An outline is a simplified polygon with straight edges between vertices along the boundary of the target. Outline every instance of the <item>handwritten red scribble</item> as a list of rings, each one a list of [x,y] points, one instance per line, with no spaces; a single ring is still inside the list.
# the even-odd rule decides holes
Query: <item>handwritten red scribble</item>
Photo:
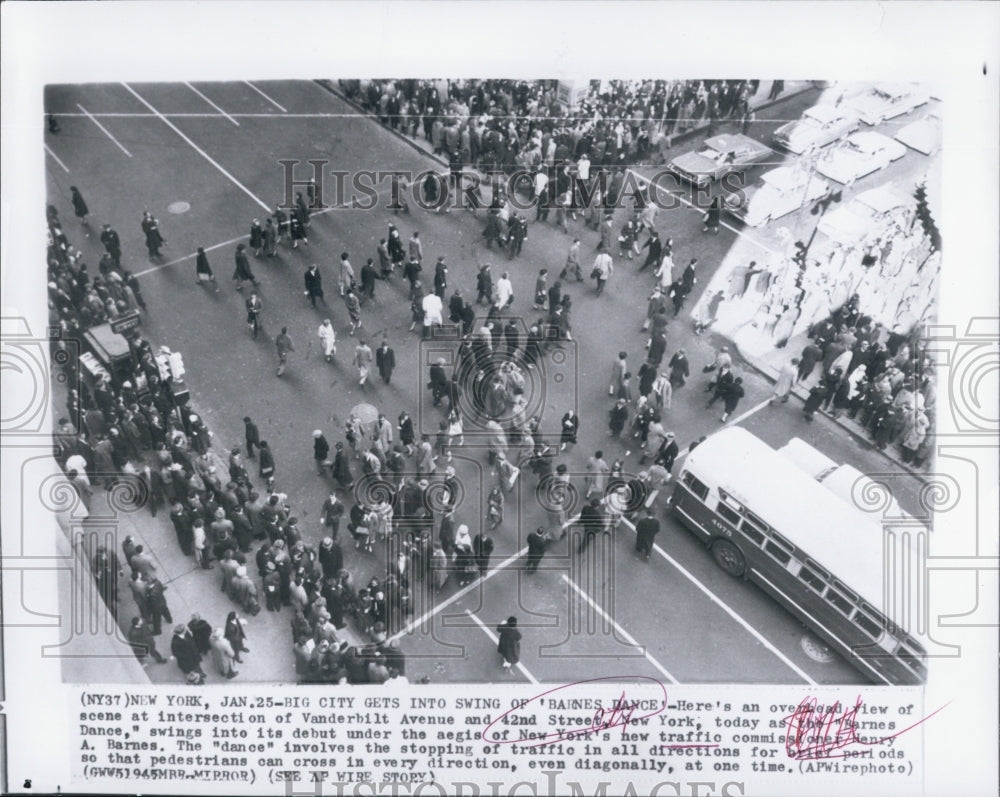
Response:
[[[629,723],[657,715],[667,708],[667,693],[664,684],[656,679],[645,676],[634,675],[630,676],[612,676],[589,679],[562,685],[538,694],[498,716],[482,731],[481,737],[484,742],[495,744],[521,744],[527,747],[541,746],[616,727],[622,727],[622,734]],[[541,708],[540,700],[557,692],[606,681],[620,684],[624,681],[645,681],[657,685],[662,693],[662,700],[655,710],[636,716],[640,701],[627,698],[625,690],[607,707],[601,706],[595,710],[589,725],[575,728],[544,733],[520,724],[514,726],[520,733],[518,738],[508,739],[489,734],[497,723],[506,724],[507,718],[518,717],[520,712],[532,707]],[[568,695],[562,694],[561,698],[568,699]]]
[[[923,723],[945,708],[946,704],[909,726],[893,734],[875,739],[862,739],[857,734],[857,716],[864,703],[859,695],[854,706],[841,712],[842,707],[839,701],[820,710],[817,697],[805,697],[792,714],[783,718],[787,728],[785,745],[788,756],[794,760],[808,760],[851,757],[850,751],[837,754],[833,752],[854,745],[877,746],[899,736]]]

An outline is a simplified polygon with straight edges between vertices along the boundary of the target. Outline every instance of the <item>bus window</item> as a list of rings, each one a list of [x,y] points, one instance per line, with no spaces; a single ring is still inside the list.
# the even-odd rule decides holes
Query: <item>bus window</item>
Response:
[[[724,503],[720,501],[717,506],[717,513],[728,522],[734,526],[738,525],[740,521],[740,517],[737,513]]]
[[[881,638],[884,630],[881,623],[868,613],[858,610],[853,617],[853,622],[861,628],[870,636],[876,640]]]
[[[690,491],[703,501],[707,498],[709,490],[710,489],[689,472],[685,472],[682,478],[682,482],[688,487]]]
[[[834,580],[834,583],[838,589],[848,597],[852,602],[856,604],[860,603],[860,600],[857,594],[838,580]]]
[[[787,565],[792,556],[773,540],[769,540],[764,547],[767,552],[775,559],[783,564]]]
[[[810,588],[818,594],[822,594],[826,586],[826,582],[823,576],[822,576],[808,564],[803,564],[798,575],[800,579],[806,583]]]
[[[748,522],[752,524],[763,532],[766,533],[769,528],[768,524],[752,513],[747,510],[744,510],[744,515]]]
[[[828,571],[811,559],[806,559],[806,562],[810,568],[818,574],[824,579],[828,581],[830,580],[830,575]]]
[[[740,528],[743,534],[754,542],[759,546],[763,545],[765,536],[762,530],[749,520],[749,518],[744,517]]]
[[[846,616],[849,617],[854,608],[853,603],[832,587],[829,588],[826,596],[829,603]]]

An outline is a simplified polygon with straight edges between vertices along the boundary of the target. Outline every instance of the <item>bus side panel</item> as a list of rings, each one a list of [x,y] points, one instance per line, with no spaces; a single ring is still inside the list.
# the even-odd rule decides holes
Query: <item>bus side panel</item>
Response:
[[[711,518],[713,514],[698,497],[693,495],[683,484],[678,481],[672,494],[671,503],[675,514],[690,531],[694,532],[704,543],[709,544],[714,535],[708,529],[712,527]]]

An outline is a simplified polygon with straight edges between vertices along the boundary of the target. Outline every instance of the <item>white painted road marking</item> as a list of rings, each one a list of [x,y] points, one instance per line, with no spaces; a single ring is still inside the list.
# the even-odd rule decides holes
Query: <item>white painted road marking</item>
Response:
[[[237,126],[240,124],[230,115],[217,105],[201,92],[194,87],[189,82],[185,82],[185,85],[189,88],[206,102],[214,108],[223,116]]]
[[[629,644],[637,648],[652,665],[673,684],[680,683],[665,667],[650,654],[646,647],[637,642],[627,631],[604,611],[602,607],[593,600],[588,594],[566,575],[562,574],[561,578],[606,621],[612,624],[619,635]]]
[[[249,81],[243,81],[248,85],[266,99],[283,113],[287,113],[286,109],[259,88]]]
[[[491,640],[495,644],[499,645],[499,638],[472,612],[466,609],[466,613]],[[532,684],[539,684],[539,682],[527,669],[520,661],[515,665]]]
[[[63,169],[67,174],[70,171],[66,165],[55,154],[48,146],[46,143],[44,147],[46,151]]]
[[[270,206],[258,198],[245,186],[213,159],[178,128],[126,83],[122,82],[122,85],[183,139],[194,149],[214,166],[240,189],[256,202],[270,214],[272,210]]]
[[[79,103],[77,105],[86,116],[103,132],[130,158],[132,157],[131,153],[91,114]]]

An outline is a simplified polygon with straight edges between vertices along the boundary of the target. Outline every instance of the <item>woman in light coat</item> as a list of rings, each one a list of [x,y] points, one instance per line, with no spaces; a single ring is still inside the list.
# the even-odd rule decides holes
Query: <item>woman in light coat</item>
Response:
[[[223,629],[221,627],[213,630],[210,640],[210,644],[213,661],[216,668],[219,673],[227,678],[233,678],[239,673],[233,669],[233,662],[235,658],[235,653],[229,641],[225,638]]]
[[[321,339],[326,360],[330,362],[336,353],[336,333],[329,318],[325,319],[318,329],[318,337]]]

